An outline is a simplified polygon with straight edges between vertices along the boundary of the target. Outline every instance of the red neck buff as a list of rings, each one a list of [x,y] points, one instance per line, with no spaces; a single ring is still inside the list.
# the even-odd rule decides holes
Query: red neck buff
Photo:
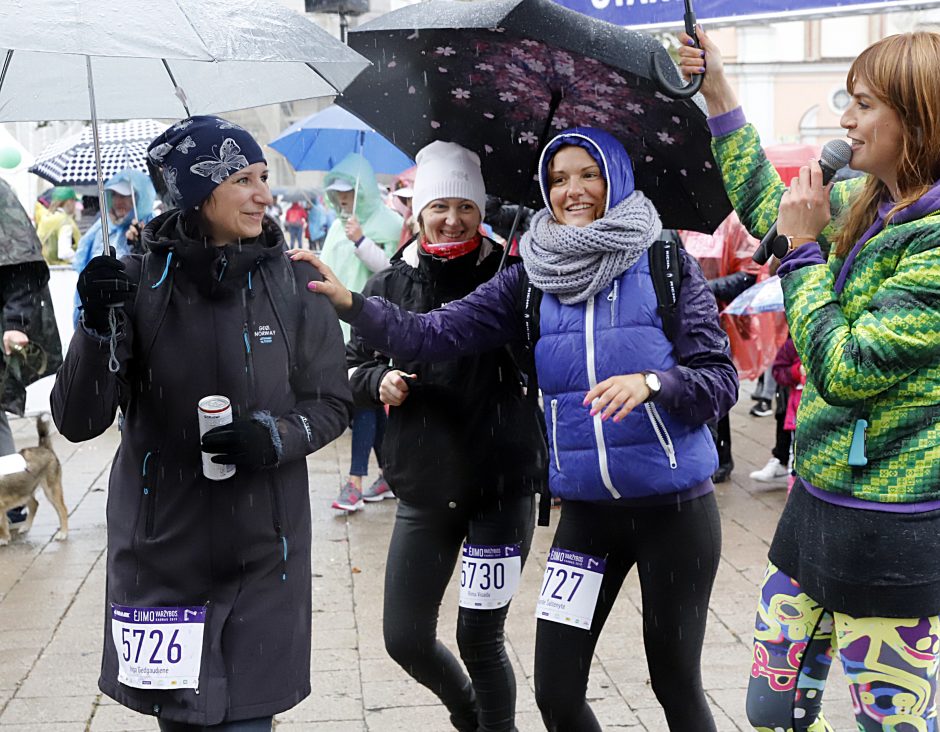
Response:
[[[474,237],[468,240],[459,242],[430,243],[423,234],[420,238],[420,245],[425,252],[433,256],[445,259],[453,259],[465,255],[477,249],[482,241],[482,237],[478,231]]]

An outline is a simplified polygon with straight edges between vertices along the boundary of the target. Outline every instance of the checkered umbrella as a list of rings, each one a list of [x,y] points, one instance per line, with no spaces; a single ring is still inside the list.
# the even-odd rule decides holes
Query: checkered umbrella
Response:
[[[93,133],[90,127],[81,132],[54,142],[45,149],[28,170],[55,185],[79,185],[96,184],[97,178]],[[103,182],[107,180],[122,170],[129,168],[147,173],[146,150],[151,141],[166,129],[166,125],[155,121],[146,119],[99,125],[99,137],[101,148],[101,159]]]

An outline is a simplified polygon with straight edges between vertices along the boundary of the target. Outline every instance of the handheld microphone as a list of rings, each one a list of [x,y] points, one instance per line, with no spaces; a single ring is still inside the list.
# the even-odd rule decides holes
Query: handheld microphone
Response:
[[[823,148],[820,155],[819,163],[823,173],[823,186],[828,185],[835,173],[850,163],[852,155],[851,146],[843,140],[830,140]],[[777,226],[776,221],[771,228],[763,238],[752,257],[754,262],[763,265],[773,254],[780,258],[786,255],[786,250],[775,251],[773,245],[777,235]]]

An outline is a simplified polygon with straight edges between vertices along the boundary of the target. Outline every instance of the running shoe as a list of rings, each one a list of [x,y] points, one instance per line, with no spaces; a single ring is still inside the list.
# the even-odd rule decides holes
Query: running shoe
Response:
[[[338,496],[332,503],[332,508],[350,512],[361,510],[364,506],[363,496],[351,481],[347,481],[341,488]]]
[[[725,482],[729,480],[734,467],[732,463],[724,465],[720,465],[716,471],[712,474],[712,482],[716,484]]]
[[[786,479],[789,474],[787,467],[780,462],[777,458],[772,457],[763,468],[750,473],[749,477],[757,482],[782,484],[786,483]]]
[[[361,497],[366,502],[378,502],[388,498],[395,498],[394,493],[389,485],[381,474],[370,486],[363,491]]]
[[[749,412],[750,415],[757,417],[762,417],[771,416],[774,412],[770,401],[765,399],[761,399],[753,406]]]
[[[6,512],[8,521],[10,525],[13,525],[21,523],[25,521],[27,516],[25,507],[21,506],[9,510]]]

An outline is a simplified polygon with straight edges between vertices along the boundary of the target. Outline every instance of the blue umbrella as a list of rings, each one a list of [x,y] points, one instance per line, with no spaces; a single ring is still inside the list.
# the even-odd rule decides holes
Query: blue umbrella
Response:
[[[371,165],[376,173],[394,174],[413,166],[414,162],[390,142],[353,114],[335,105],[331,106],[290,126],[268,145],[283,155],[296,170],[316,170],[329,171],[349,153],[361,153]]]
[[[728,305],[721,314],[729,315],[753,315],[766,312],[785,311],[782,287],[778,276],[774,276],[754,285],[743,292]]]

